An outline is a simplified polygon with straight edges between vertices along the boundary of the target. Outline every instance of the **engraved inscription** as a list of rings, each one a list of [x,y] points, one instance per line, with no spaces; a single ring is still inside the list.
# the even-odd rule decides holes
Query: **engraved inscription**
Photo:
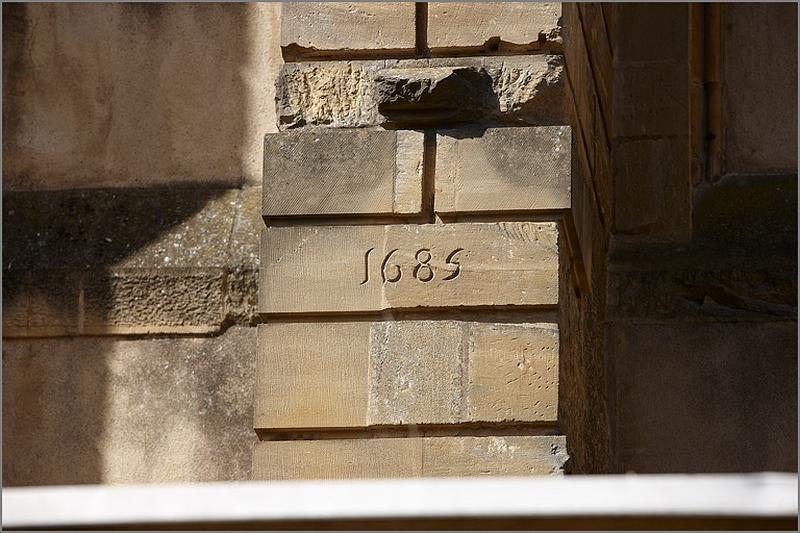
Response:
[[[411,272],[413,278],[423,283],[431,282],[435,278],[436,273],[431,263],[433,256],[429,248],[420,248],[414,255],[416,263]],[[380,268],[382,283],[397,283],[403,278],[403,271],[400,265],[392,262],[392,258],[400,249],[393,249],[387,253],[382,262]],[[461,265],[456,259],[456,255],[463,251],[463,248],[457,248],[448,254],[445,263],[448,267],[453,267],[452,272],[448,269],[449,274],[442,278],[443,281],[453,280],[459,276],[461,271]],[[365,286],[370,280],[370,255],[376,248],[368,248],[364,255],[364,277],[360,284]]]

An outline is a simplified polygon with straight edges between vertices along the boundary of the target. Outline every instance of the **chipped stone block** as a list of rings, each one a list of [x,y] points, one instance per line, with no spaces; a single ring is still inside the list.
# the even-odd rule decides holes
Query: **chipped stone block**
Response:
[[[259,297],[261,313],[304,313],[365,312],[392,309],[493,306],[555,306],[558,302],[558,228],[555,222],[510,222],[506,223],[467,223],[426,225],[269,227],[262,232],[262,254]]]
[[[548,127],[469,129],[441,130],[437,132],[436,155],[436,180],[435,209],[437,213],[533,210],[562,210],[570,208],[571,150],[571,129],[567,126]]]
[[[448,436],[436,437],[381,438],[274,441],[260,442],[253,449],[253,479],[264,480],[316,479],[398,478],[492,475],[561,475],[567,458],[565,438],[561,436]]]
[[[444,58],[331,62],[288,63],[282,66],[276,89],[276,100],[279,129],[289,129],[307,126],[346,128],[382,125],[397,120],[399,108],[395,99],[427,101],[438,107],[438,113],[448,120],[469,119],[540,125],[563,124],[563,58],[559,55],[518,56],[474,58]],[[465,87],[469,87],[469,102],[477,111],[467,114],[460,98],[464,97]],[[418,89],[411,87],[399,87],[405,78],[421,85]],[[491,80],[491,89],[486,85],[485,75]],[[450,116],[442,113],[461,108]],[[381,114],[380,103],[387,115]],[[338,87],[337,91],[331,91],[329,87]]]
[[[379,71],[375,79],[378,104],[378,111],[391,122],[401,124],[422,124],[431,123],[437,125],[442,123],[464,121],[475,119],[492,112],[495,105],[491,77],[485,68],[476,66],[444,67],[426,68],[388,68]]]
[[[530,50],[539,50],[560,42],[560,25],[561,3],[515,2],[477,3],[459,3],[433,2],[428,4],[428,46],[433,50],[459,48],[480,48],[490,51],[502,49],[504,45],[518,45]]]
[[[496,323],[462,320],[399,320],[260,324],[255,401],[255,429],[270,431],[299,430],[313,428],[358,428],[391,425],[420,424],[469,424],[490,422],[556,422],[558,406],[558,327],[551,323]]]
[[[422,183],[423,133],[415,131],[348,130],[306,130],[269,134],[265,137],[264,160],[263,217],[286,216],[360,214],[418,214],[421,207]]]
[[[387,53],[402,51],[412,54],[415,47],[416,32],[415,27],[415,4],[411,2],[373,2],[355,3],[333,2],[292,2],[283,4],[281,16],[281,45],[287,61],[334,55],[339,52],[366,50]]]

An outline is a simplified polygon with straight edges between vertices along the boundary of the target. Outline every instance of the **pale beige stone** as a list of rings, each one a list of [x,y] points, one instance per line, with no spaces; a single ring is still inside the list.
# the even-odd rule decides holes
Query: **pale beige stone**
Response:
[[[561,3],[517,2],[473,3],[459,3],[433,2],[428,4],[428,44],[430,48],[479,47],[498,39],[502,42],[519,45],[537,45],[541,41],[559,41],[561,7]]]
[[[479,128],[440,130],[437,134],[435,210],[440,213],[472,212],[476,211],[561,210],[570,208],[571,148],[571,130],[569,126],[548,126],[546,127]]]
[[[260,325],[255,401],[255,428],[261,430],[314,429],[419,424],[468,424],[498,422],[551,423],[557,420],[558,396],[558,328],[553,323],[496,323],[461,320],[399,320],[301,323],[272,323]]]
[[[404,130],[396,132],[397,136],[397,147],[392,212],[399,214],[415,214],[421,212],[422,194],[423,164],[423,154],[424,136],[422,132]]]
[[[121,339],[107,336],[3,340],[3,486],[41,485],[186,483],[212,481],[245,481],[251,479],[252,449],[258,440],[252,429],[256,328],[232,327],[217,336]]]
[[[264,149],[263,213],[264,217],[320,215],[418,213],[421,207],[422,181],[423,133],[414,131],[381,131],[358,129],[306,129],[266,135]]]
[[[466,436],[464,437],[444,437],[426,438],[424,444],[423,475],[431,477],[493,475],[518,476],[533,475],[562,474],[564,462],[567,458],[565,436]]]
[[[473,336],[469,352],[469,375],[466,419],[480,421],[556,421],[558,417],[558,367],[559,344],[558,329],[555,324],[484,324],[477,334]]]
[[[260,480],[332,479],[418,477],[422,477],[423,453],[422,438],[386,438],[374,439],[362,438],[360,439],[335,439],[272,441],[260,442],[253,447],[252,479]]]
[[[263,133],[277,130],[274,101],[276,78],[281,66],[280,33],[280,3],[95,3],[33,3],[6,8],[4,38],[4,96],[6,121],[3,131],[3,184],[5,190],[60,190],[78,188],[187,186],[193,183],[209,188],[239,187],[261,183]]]
[[[402,478],[452,476],[504,475],[561,475],[567,458],[564,436],[506,436],[448,437],[415,437],[269,441],[257,443],[253,452],[253,479],[260,480],[385,478]]]
[[[355,427],[365,425],[369,390],[369,362],[370,322],[349,322],[341,323],[299,324],[295,323],[259,324],[256,375],[255,412],[254,417],[256,429],[265,428],[297,429],[317,427],[323,424],[330,427]]]
[[[436,424],[459,423],[462,419],[464,389],[462,382],[464,358],[463,352],[468,342],[467,325],[454,321],[416,321],[390,321],[373,323],[371,330],[371,344],[369,352],[361,356],[370,360],[370,375],[369,408],[367,420],[370,425]]]
[[[270,227],[262,231],[262,241],[259,300],[261,313],[312,313],[380,311],[389,309],[490,306],[555,306],[558,302],[558,228],[555,222],[503,222],[414,225]]]
[[[415,45],[415,5],[411,2],[365,2],[361,3],[327,2],[292,2],[283,4],[281,22],[281,46],[285,47],[293,45],[314,50],[296,52],[298,58],[315,50],[413,50]]]

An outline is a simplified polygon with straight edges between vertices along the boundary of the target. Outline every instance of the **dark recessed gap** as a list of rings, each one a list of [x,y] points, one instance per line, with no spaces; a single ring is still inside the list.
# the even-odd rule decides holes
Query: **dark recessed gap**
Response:
[[[428,16],[428,6],[427,2],[417,2],[415,5],[415,29],[416,33],[415,38],[415,45],[416,51],[419,56],[427,57],[430,52],[427,40]]]

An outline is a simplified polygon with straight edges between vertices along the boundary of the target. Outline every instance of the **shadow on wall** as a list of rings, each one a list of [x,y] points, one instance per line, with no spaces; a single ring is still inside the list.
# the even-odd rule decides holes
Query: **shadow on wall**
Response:
[[[68,336],[72,324],[125,323],[125,312],[143,320],[169,313],[192,313],[214,294],[214,270],[229,259],[228,241],[216,239],[232,232],[240,192],[229,189],[259,183],[263,134],[275,130],[273,89],[280,56],[275,35],[279,6],[234,4],[171,5],[161,4],[3,4],[3,184],[7,192],[3,199],[3,307],[23,309],[16,320],[46,324]],[[214,461],[237,445],[225,440],[225,432],[252,436],[250,415],[227,419],[216,405],[217,418],[205,418],[205,408],[195,400],[209,393],[201,368],[193,379],[179,379],[179,366],[196,364],[166,340],[112,341],[106,338],[52,340],[30,339],[10,341],[3,349],[4,382],[3,483],[10,485],[177,481],[247,478],[250,473],[213,464],[194,465],[197,471],[175,476],[175,471],[142,466],[176,460]],[[148,360],[162,358],[164,380],[120,380],[120,373],[135,376],[141,353],[149,352]],[[160,292],[178,273],[183,277],[187,301],[177,303]],[[215,339],[185,339],[182,348],[198,354]],[[153,282],[138,284],[111,274],[120,268]],[[123,429],[113,418],[123,406],[134,410]],[[177,426],[194,418],[201,433],[187,432]],[[207,367],[207,380],[221,380],[223,370]],[[220,395],[241,389],[220,386]],[[229,430],[224,423],[246,425]],[[136,406],[125,399],[143,398]],[[195,275],[196,266],[210,267]],[[194,234],[199,226],[211,232]]]

